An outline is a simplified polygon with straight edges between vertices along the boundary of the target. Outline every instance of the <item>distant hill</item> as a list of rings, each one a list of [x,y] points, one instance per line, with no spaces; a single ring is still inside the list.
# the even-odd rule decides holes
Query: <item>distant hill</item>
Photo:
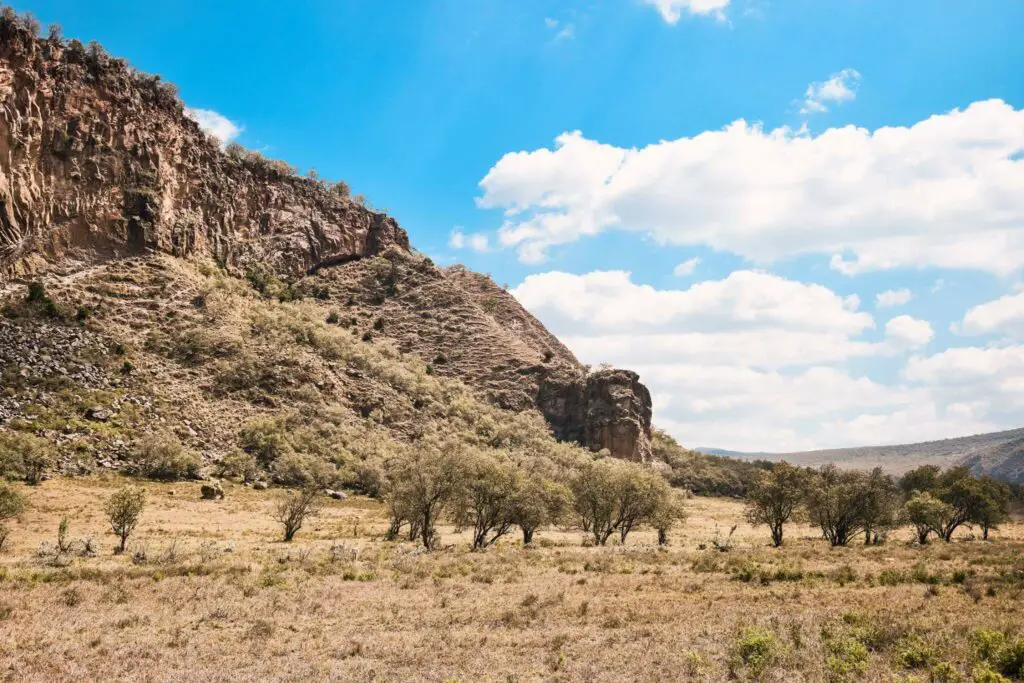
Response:
[[[892,473],[899,474],[923,464],[932,464],[944,467],[963,464],[970,466],[977,474],[987,474],[1014,483],[1024,483],[1024,428],[1012,430],[911,444],[831,449],[786,453],[742,452],[703,447],[695,449],[702,453],[751,460],[785,461],[805,466],[818,466],[829,463],[856,469],[868,469],[879,466]]]

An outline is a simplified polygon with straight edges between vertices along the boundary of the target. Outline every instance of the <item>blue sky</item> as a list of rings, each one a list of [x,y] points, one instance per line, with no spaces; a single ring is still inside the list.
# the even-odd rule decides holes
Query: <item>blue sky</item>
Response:
[[[1024,402],[1024,297],[1018,263],[1024,260],[1024,52],[1024,3],[866,0],[698,0],[295,2],[117,2],[15,2],[16,8],[62,24],[66,35],[101,42],[111,52],[178,84],[187,106],[218,113],[238,128],[237,141],[330,179],[343,179],[398,218],[416,246],[443,264],[460,261],[505,283],[586,362],[636,367],[655,395],[655,420],[688,445],[774,450],[918,440],[1019,426]]]

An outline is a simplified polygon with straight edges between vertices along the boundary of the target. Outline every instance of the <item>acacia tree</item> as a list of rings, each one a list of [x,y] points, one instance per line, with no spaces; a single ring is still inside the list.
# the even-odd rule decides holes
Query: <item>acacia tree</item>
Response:
[[[527,475],[523,479],[514,500],[513,519],[522,532],[524,546],[530,545],[536,530],[542,527],[559,522],[571,506],[572,492],[564,485],[536,473]]]
[[[978,479],[973,477],[968,467],[960,466],[941,471],[936,468],[919,468],[905,475],[900,486],[905,489],[912,485],[923,487],[914,489],[915,493],[927,493],[943,505],[939,505],[931,500],[912,495],[906,506],[907,514],[916,516],[915,526],[922,524],[945,541],[950,542],[955,531],[962,526],[977,524],[982,527],[984,539],[988,537],[988,533],[1007,517],[1009,502],[1009,491],[1007,487],[989,478]],[[924,527],[919,527],[919,541]],[[927,538],[927,531],[922,538]]]
[[[273,512],[273,518],[283,527],[283,538],[284,542],[290,542],[303,525],[307,518],[314,516],[319,512],[318,498],[319,488],[310,484],[297,491],[287,493],[280,498]]]
[[[988,540],[990,532],[1009,519],[1009,512],[1011,497],[1011,491],[1009,486],[990,477],[986,476],[979,479],[983,495],[973,520],[981,527],[983,540]]]
[[[806,503],[809,516],[812,522],[820,527],[824,536],[832,546],[846,546],[851,539],[864,530],[866,503],[865,497],[867,476],[861,472],[841,470],[832,463],[821,467],[811,478]]]
[[[878,540],[879,534],[897,525],[901,499],[899,488],[892,478],[884,473],[881,467],[876,467],[867,476],[863,482],[862,520],[866,546]]]
[[[114,493],[107,501],[104,508],[113,532],[119,536],[121,542],[116,552],[124,553],[128,539],[138,523],[145,505],[145,491],[135,486],[127,486]]]
[[[574,498],[574,507],[581,520],[581,526],[592,534],[596,545],[604,545],[615,530],[618,503],[616,491],[617,467],[610,459],[602,459],[583,466],[572,481],[571,487]]]
[[[516,505],[521,479],[513,464],[492,455],[470,449],[465,453],[461,465],[464,481],[457,491],[453,503],[455,510],[454,518],[458,526],[473,526],[472,549],[477,550],[487,547],[509,532],[516,523]]]
[[[658,501],[648,520],[657,532],[658,546],[664,546],[668,544],[668,532],[678,523],[686,519],[684,504],[684,497],[680,492],[667,487],[663,494]]]
[[[901,478],[898,485],[909,498],[914,491],[922,492],[931,492],[936,490],[939,486],[939,477],[942,469],[934,465],[923,465],[905,473]]]
[[[929,535],[943,527],[944,520],[951,516],[952,512],[951,506],[937,498],[927,491],[914,491],[904,506],[906,516],[908,520],[915,528],[916,538],[921,545],[927,544]]]
[[[464,479],[462,472],[461,459],[463,446],[455,440],[445,443],[434,437],[427,437],[387,463],[383,493],[391,518],[407,518],[411,526],[417,533],[425,548],[432,549],[437,543],[436,524],[441,514],[454,500]]]
[[[653,517],[667,502],[671,490],[663,477],[651,470],[631,464],[621,469],[617,481],[618,511],[615,522],[620,538],[620,542],[624,544],[629,533],[639,524],[645,521],[650,521]]]
[[[632,463],[612,458],[605,458],[584,465],[577,473],[571,484],[575,509],[582,521],[583,529],[589,529],[597,545],[605,545],[612,534],[618,531],[621,542],[625,542],[628,535],[637,525],[652,518],[659,505],[668,494],[669,487],[662,477],[655,472]]]
[[[938,497],[949,505],[952,511],[937,531],[941,538],[947,542],[951,542],[954,531],[961,526],[977,521],[982,514],[986,498],[985,488],[980,481],[971,476],[968,467],[956,467],[948,469],[940,478],[940,487],[938,491]]]
[[[781,461],[769,471],[763,472],[748,492],[746,515],[748,522],[753,525],[767,525],[770,529],[773,546],[778,547],[782,545],[784,525],[791,520],[807,494],[808,482],[808,475],[806,471]]]

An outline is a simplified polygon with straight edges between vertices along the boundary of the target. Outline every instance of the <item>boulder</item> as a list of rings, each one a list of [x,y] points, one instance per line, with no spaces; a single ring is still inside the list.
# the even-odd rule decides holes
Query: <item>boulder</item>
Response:
[[[225,494],[223,489],[219,483],[214,482],[209,484],[203,484],[201,488],[201,495],[204,500],[216,500],[223,499]]]
[[[113,417],[112,411],[99,406],[92,406],[87,409],[85,413],[85,418],[91,421],[102,422],[106,422]]]

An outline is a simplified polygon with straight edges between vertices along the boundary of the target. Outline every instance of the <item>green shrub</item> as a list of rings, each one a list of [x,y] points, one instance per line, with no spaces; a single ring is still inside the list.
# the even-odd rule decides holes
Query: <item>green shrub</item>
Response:
[[[761,678],[769,668],[775,663],[779,655],[779,646],[773,633],[766,629],[758,627],[751,627],[743,630],[738,637],[734,645],[734,662],[743,667],[755,678]]]
[[[1006,644],[1006,637],[1003,632],[989,629],[978,629],[969,636],[969,641],[974,654],[977,659],[984,662],[990,662],[995,660],[1000,652]]]
[[[970,641],[976,658],[995,672],[1012,679],[1019,679],[1024,678],[1024,636],[1012,639],[1002,632],[986,629],[980,629],[971,634]]]
[[[901,571],[893,569],[887,569],[879,573],[878,582],[880,586],[895,586],[903,583],[907,580]]]
[[[903,668],[923,668],[932,666],[936,663],[937,655],[935,648],[927,643],[919,636],[913,634],[903,638],[897,647],[896,654],[896,663]]]
[[[239,479],[244,482],[251,482],[257,479],[259,471],[259,467],[253,455],[239,449],[235,449],[218,463],[217,472],[220,477],[228,479]]]
[[[0,548],[1,550],[9,534],[8,520],[18,517],[25,509],[27,505],[25,497],[18,491],[5,485],[0,484]]]
[[[835,681],[845,681],[856,675],[864,673],[867,667],[869,655],[867,647],[854,637],[845,635],[828,640],[825,644],[826,664],[829,675],[829,679]]]
[[[165,434],[152,434],[143,438],[136,446],[135,463],[140,473],[146,477],[159,480],[176,480],[195,477],[198,473],[200,465],[200,459],[195,453],[189,450],[174,436]]]
[[[286,486],[310,486],[322,488],[332,486],[337,478],[337,471],[334,465],[312,456],[292,451],[275,460],[270,469],[274,483]]]
[[[46,469],[52,467],[55,457],[55,448],[48,440],[21,432],[0,433],[0,476],[11,479],[22,478],[28,483],[34,485],[41,482]]]
[[[1002,675],[993,671],[988,667],[984,665],[978,665],[972,670],[971,679],[974,683],[1010,683],[1010,680]]]
[[[958,683],[963,680],[963,677],[958,669],[951,662],[942,662],[932,667],[930,674],[932,683]]]

